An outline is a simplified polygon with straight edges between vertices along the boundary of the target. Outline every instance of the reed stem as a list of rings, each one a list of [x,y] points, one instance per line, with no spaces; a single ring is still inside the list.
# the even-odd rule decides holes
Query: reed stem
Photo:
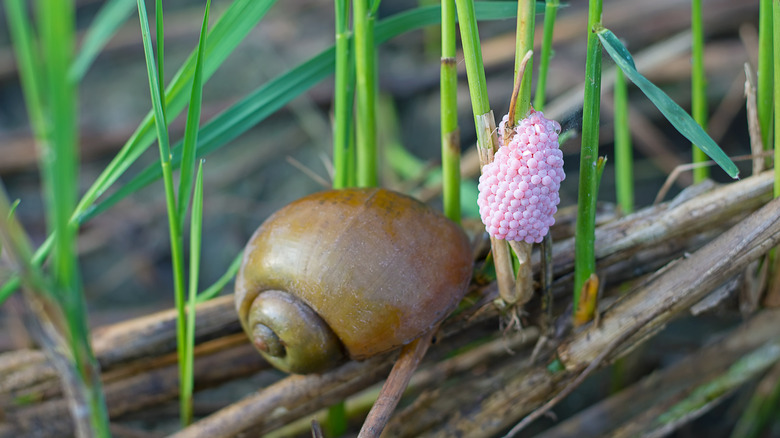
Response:
[[[573,302],[576,309],[582,287],[595,271],[595,255],[594,251],[595,229],[595,219],[598,179],[597,171],[601,75],[601,46],[595,31],[600,25],[602,10],[602,0],[590,0],[589,4],[585,91],[584,93],[582,135],[578,197],[578,212],[576,226],[575,255],[575,271],[573,297]]]
[[[692,41],[692,116],[706,132],[707,126],[708,112],[706,90],[706,81],[704,61],[704,43],[701,0],[692,0],[692,19],[691,23]],[[694,167],[693,174],[695,184],[709,178],[709,166]],[[709,159],[705,153],[697,146],[693,144],[693,163],[708,161]]]

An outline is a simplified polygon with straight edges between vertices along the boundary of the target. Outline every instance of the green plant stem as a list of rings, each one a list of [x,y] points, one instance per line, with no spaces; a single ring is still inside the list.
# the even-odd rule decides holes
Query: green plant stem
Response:
[[[552,56],[552,42],[557,11],[560,5],[559,0],[547,0],[545,4],[545,8],[543,38],[541,48],[539,68],[536,92],[534,99],[534,106],[536,110],[543,111],[545,101],[546,87],[546,83],[550,60]]]
[[[481,167],[492,161],[493,156],[498,147],[498,141],[494,116],[490,108],[487,91],[486,78],[483,64],[473,0],[456,0],[457,13],[460,25],[461,39],[465,61],[477,137],[477,147]],[[491,237],[491,245],[499,292],[505,303],[511,304],[515,302],[514,298],[514,274],[512,270],[511,254],[507,241]]]
[[[772,150],[772,130],[774,55],[773,54],[773,31],[772,0],[760,0],[759,8],[759,44],[757,98],[757,109],[762,139],[764,150]]]
[[[616,69],[616,74],[614,86],[614,137],[615,159],[616,198],[622,213],[627,214],[633,212],[634,208],[633,154],[628,116],[628,96],[626,78],[620,69]]]
[[[701,0],[691,0],[692,10],[691,33],[692,31],[692,116],[706,132],[708,113],[706,90],[706,82],[704,60],[704,43]],[[694,183],[701,182],[709,177],[709,166],[696,167],[693,171]],[[707,155],[695,145],[693,145],[693,163],[708,161]]]
[[[456,47],[456,14],[454,0],[443,0],[441,6],[442,11],[441,42],[442,50],[440,80],[441,106],[441,132],[443,187],[442,185],[444,210],[446,216],[457,223],[461,222],[460,189],[460,148],[457,107],[457,74]]]
[[[335,64],[334,110],[333,149],[333,188],[343,188],[348,186],[349,180],[349,168],[348,170],[351,117],[352,100],[354,92],[353,69],[351,64],[350,37],[347,25],[349,14],[349,0],[335,0],[335,25],[336,29],[335,42],[336,59]]]
[[[48,231],[54,235],[53,244],[52,270],[54,281],[52,293],[63,313],[66,324],[64,336],[70,351],[69,365],[75,368],[76,380],[70,384],[75,399],[87,406],[72,406],[75,423],[80,424],[78,417],[88,416],[90,430],[80,431],[101,437],[109,436],[107,415],[97,362],[90,345],[89,332],[78,264],[76,245],[78,226],[69,221],[76,204],[78,173],[77,91],[75,82],[69,79],[68,72],[73,61],[75,45],[75,5],[70,1],[42,0],[37,3],[42,53],[45,60],[44,68],[47,121],[46,132],[42,138],[41,171],[43,181]],[[78,412],[86,408],[88,413]]]
[[[774,174],[775,175],[773,188],[774,196],[776,197],[780,196],[780,167],[776,164],[780,162],[780,133],[780,108],[777,108],[780,97],[780,68],[774,68],[774,101],[776,107],[774,113],[774,157],[775,161]],[[780,0],[773,0],[773,42],[774,66],[780,65]]]
[[[463,48],[472,107],[475,118],[479,116],[490,112],[490,106],[487,91],[486,78],[482,58],[481,48],[477,28],[476,13],[475,15],[473,0],[456,0],[457,13],[460,23],[461,43]],[[478,147],[494,147],[490,139],[484,137],[480,138],[480,132],[478,132]]]
[[[179,219],[172,172],[168,130],[162,104],[163,97],[155,65],[154,54],[151,44],[149,25],[144,0],[138,0],[138,8],[152,102],[155,116],[154,118],[160,154],[160,163],[163,177],[169,228],[174,287],[175,306],[177,310],[177,350],[179,361],[179,377],[184,376],[186,371],[185,360],[187,351],[186,336],[185,290],[183,246],[181,228],[181,223]],[[182,424],[187,424],[184,416],[186,399],[181,398],[181,415]],[[180,395],[185,393],[185,382],[180,377]]]
[[[598,156],[598,145],[601,80],[601,45],[594,30],[600,25],[602,9],[602,0],[590,0],[589,4],[585,91],[584,92],[582,138],[580,164],[580,177],[578,191],[578,206],[576,226],[575,253],[575,274],[573,295],[574,311],[579,300],[581,289],[591,274],[595,272],[595,255],[594,251],[595,229],[595,215],[598,183],[596,167]]]
[[[203,159],[198,166],[195,181],[190,229],[190,255],[187,312],[186,323],[187,327],[186,334],[186,350],[184,362],[185,366],[181,379],[183,383],[182,392],[180,396],[182,409],[181,415],[183,424],[191,424],[193,416],[193,408],[192,399],[194,383],[194,356],[196,309],[198,290],[201,254],[202,234],[203,190]]]
[[[535,20],[536,4],[535,0],[520,0],[518,6],[514,75],[515,81],[519,73],[520,65],[527,52],[534,50],[534,42]],[[531,89],[533,65],[533,55],[526,64],[515,108],[515,114],[511,115],[512,124],[514,125],[519,120],[525,118],[531,108]]]
[[[374,39],[374,28],[376,8],[380,1],[374,0],[370,6],[368,0],[354,0],[354,42],[356,62],[357,116],[357,135],[356,139],[357,167],[357,184],[361,187],[372,187],[378,184],[376,109],[377,82],[376,77],[376,55]]]

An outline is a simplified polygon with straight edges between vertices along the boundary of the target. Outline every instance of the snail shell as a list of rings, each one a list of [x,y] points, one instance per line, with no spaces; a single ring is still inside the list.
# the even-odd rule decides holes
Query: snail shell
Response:
[[[412,198],[388,190],[372,188],[336,190],[317,193],[298,200],[279,210],[261,225],[247,244],[235,288],[236,307],[244,329],[260,352],[277,368],[294,373],[322,372],[348,358],[359,360],[394,349],[410,342],[432,328],[452,311],[465,293],[471,277],[472,261],[468,239],[460,227],[431,208]]]

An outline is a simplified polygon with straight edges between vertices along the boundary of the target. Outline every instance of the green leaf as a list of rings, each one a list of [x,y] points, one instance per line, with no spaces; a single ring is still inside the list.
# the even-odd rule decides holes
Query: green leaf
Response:
[[[137,2],[141,27],[141,31],[145,57],[149,83],[158,143],[160,151],[161,159],[163,163],[170,162],[170,156],[169,135],[162,101],[162,97],[151,39],[147,13],[145,7],[144,0],[138,0]]]
[[[265,84],[211,120],[200,129],[196,156],[201,157],[218,149],[245,132],[332,73],[335,65],[335,48],[332,46],[319,54]],[[406,32],[439,23],[441,18],[441,6],[431,6],[406,11],[377,22],[375,30],[375,41],[377,45]],[[159,166],[150,165],[124,186],[84,214],[81,220],[86,221],[109,208],[122,199],[160,178],[161,174]],[[475,6],[478,20],[493,20],[511,18],[517,14],[516,6],[510,2],[478,2]],[[176,144],[173,151],[172,166],[178,166],[181,159],[181,148]]]
[[[132,0],[108,0],[101,8],[96,15],[85,36],[80,51],[77,56],[69,71],[69,78],[75,82],[80,82],[104,46],[109,41],[119,28],[135,10],[135,2]]]
[[[696,145],[711,158],[730,176],[736,179],[740,175],[737,167],[710,136],[706,133],[692,117],[659,88],[638,72],[631,55],[615,35],[609,29],[603,28],[597,32],[600,40],[610,56],[632,82],[637,85],[677,130],[689,140]]]
[[[206,42],[206,36],[208,28],[208,20],[211,0],[207,0],[199,41],[194,76],[188,109],[183,145],[183,154],[179,185],[178,206],[178,216],[183,221],[185,217],[191,190],[191,183],[195,165],[195,150],[197,141],[202,102],[202,82],[203,60]]]

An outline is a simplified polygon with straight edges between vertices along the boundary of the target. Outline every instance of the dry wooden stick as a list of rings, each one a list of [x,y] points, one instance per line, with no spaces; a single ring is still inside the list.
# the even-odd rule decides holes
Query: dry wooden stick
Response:
[[[392,369],[377,399],[369,413],[358,436],[360,438],[378,438],[398,403],[412,376],[429,347],[436,329],[434,329],[403,348],[399,357]]]

